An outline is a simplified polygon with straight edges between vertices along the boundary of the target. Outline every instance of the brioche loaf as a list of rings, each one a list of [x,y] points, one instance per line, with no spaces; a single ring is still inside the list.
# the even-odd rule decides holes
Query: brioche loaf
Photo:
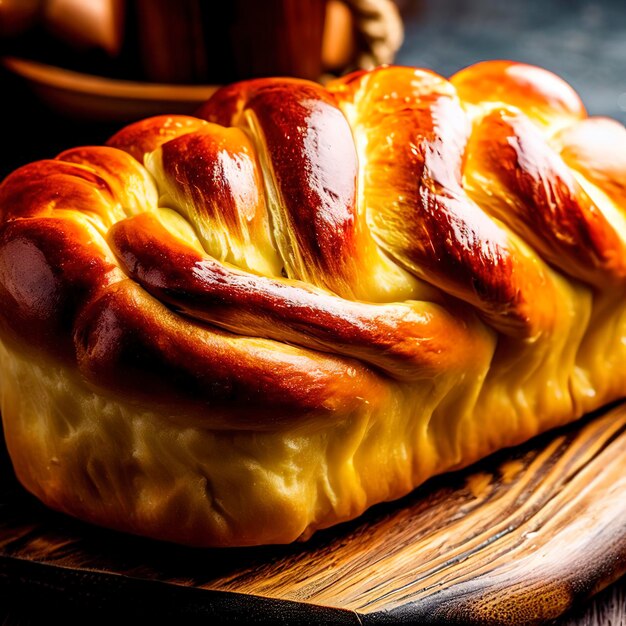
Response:
[[[385,67],[340,78],[326,87],[296,79],[257,79],[222,88],[194,116],[158,116],[126,126],[104,145],[76,148],[16,170],[0,186],[0,363],[1,409],[8,448],[20,482],[48,506],[106,527],[195,546],[234,546],[290,542],[356,516],[375,503],[401,497],[433,475],[467,465],[502,447],[514,445],[623,396],[626,382],[626,129],[615,121],[587,117],[579,98],[567,84],[544,69],[496,60],[465,69],[448,80],[424,69]]]

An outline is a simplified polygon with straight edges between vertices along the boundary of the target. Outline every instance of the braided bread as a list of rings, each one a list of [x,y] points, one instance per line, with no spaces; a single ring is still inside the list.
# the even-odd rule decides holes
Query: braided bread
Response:
[[[360,514],[372,504],[402,496],[433,475],[467,465],[502,447],[513,445],[623,396],[626,382],[626,129],[609,119],[588,118],[576,93],[558,77],[536,67],[500,61],[476,64],[447,80],[427,70],[391,66],[352,74],[323,87],[296,79],[257,79],[222,88],[194,117],[160,116],[129,125],[102,146],[77,148],[18,169],[0,186],[0,351],[2,412],[8,448],[21,483],[49,506],[98,524],[156,538],[200,546],[226,546],[289,542]]]

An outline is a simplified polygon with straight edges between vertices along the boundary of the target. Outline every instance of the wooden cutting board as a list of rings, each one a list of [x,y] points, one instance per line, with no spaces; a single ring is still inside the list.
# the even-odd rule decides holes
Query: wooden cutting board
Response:
[[[553,619],[626,573],[626,405],[619,405],[517,448],[499,453],[469,469],[436,479],[399,501],[375,507],[357,521],[318,533],[309,543],[264,548],[196,550],[136,538],[92,527],[45,509],[18,486],[5,461],[0,482],[0,581],[16,590],[28,588],[29,598],[62,596],[97,613],[122,610],[145,617],[151,615],[179,623],[218,623],[373,624],[408,623],[433,624],[473,623],[536,624]]]

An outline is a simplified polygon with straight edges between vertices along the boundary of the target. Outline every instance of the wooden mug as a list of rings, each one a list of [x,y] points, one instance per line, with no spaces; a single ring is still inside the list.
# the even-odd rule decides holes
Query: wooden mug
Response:
[[[277,75],[288,75],[317,80],[322,72],[322,45],[327,0],[233,0],[211,3],[201,0],[139,0],[136,4],[135,22],[139,38],[141,59],[148,80],[163,83],[224,83],[243,78]]]

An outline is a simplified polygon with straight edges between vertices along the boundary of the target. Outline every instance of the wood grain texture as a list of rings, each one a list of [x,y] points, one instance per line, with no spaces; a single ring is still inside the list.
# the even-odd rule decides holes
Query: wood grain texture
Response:
[[[50,594],[61,590],[76,602],[109,609],[131,597],[137,609],[149,607],[166,615],[214,616],[227,623],[270,622],[279,618],[285,623],[540,624],[557,618],[626,573],[626,405],[620,405],[569,427],[537,438],[525,446],[502,452],[465,471],[440,477],[400,501],[377,506],[358,520],[317,534],[309,543],[248,549],[195,550],[139,539],[91,527],[44,509],[20,488],[5,468],[0,485],[0,581]],[[623,611],[623,599],[617,597],[612,620]]]

